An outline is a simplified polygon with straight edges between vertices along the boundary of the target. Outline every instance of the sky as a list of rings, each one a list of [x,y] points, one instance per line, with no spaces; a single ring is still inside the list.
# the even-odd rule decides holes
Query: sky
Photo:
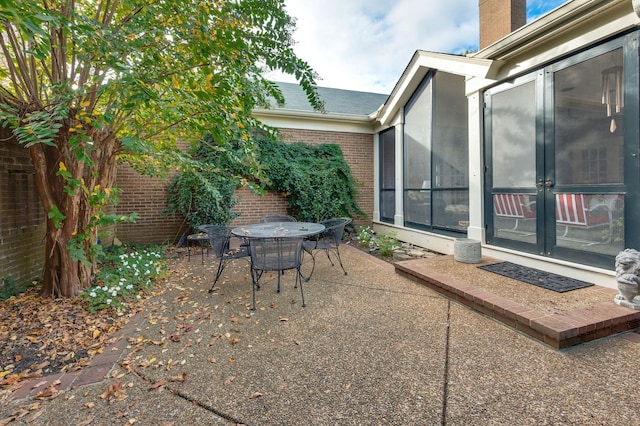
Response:
[[[460,54],[478,49],[479,35],[478,0],[285,0],[285,7],[290,16],[296,19],[296,30],[293,36],[297,56],[309,63],[319,76],[317,82],[319,86],[378,93],[389,94],[417,49],[443,53]],[[527,0],[527,22],[567,2],[567,0]],[[277,81],[296,82],[292,77],[280,74],[272,74],[268,77]]]

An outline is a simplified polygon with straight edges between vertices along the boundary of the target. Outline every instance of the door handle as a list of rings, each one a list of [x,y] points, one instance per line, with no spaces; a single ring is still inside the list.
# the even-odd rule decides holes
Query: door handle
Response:
[[[536,187],[540,188],[544,187],[549,188],[553,186],[553,182],[550,180],[548,180],[544,181],[543,179],[539,179],[537,183],[536,182]]]

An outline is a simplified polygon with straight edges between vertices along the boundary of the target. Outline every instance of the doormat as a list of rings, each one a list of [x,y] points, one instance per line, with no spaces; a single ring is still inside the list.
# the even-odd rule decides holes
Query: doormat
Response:
[[[557,292],[562,293],[586,287],[593,286],[594,284],[535,269],[507,262],[501,262],[488,265],[478,266],[478,268],[540,287]]]

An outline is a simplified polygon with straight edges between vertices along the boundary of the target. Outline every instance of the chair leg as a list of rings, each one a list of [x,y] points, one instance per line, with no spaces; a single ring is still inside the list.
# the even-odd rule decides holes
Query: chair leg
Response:
[[[330,256],[329,249],[324,249],[325,253],[327,257],[330,262],[331,266],[335,266]]]
[[[306,307],[305,298],[304,300],[303,283],[303,277],[301,272],[299,268],[298,268],[296,272],[296,286],[299,280],[301,294],[302,302],[302,307]]]
[[[255,311],[256,309],[256,291],[260,290],[259,280],[262,275],[262,271],[257,271],[252,268],[251,267],[250,273],[251,271],[252,291],[252,310]]]
[[[224,261],[220,259],[217,271],[216,276],[212,285],[210,289],[209,288],[209,293],[212,293],[214,288],[224,269],[226,265],[224,265]]]
[[[314,256],[313,252],[306,252],[309,253],[311,255],[312,259],[312,267],[311,271],[308,276],[309,277],[304,277],[301,272],[301,277],[303,278],[305,282],[308,282],[310,279],[314,271],[315,267],[315,254]],[[304,261],[304,256],[303,259]]]
[[[344,275],[347,275],[347,273],[345,269],[341,260],[340,253],[339,254],[339,250],[336,246],[335,252],[336,252],[339,263],[344,273]]]

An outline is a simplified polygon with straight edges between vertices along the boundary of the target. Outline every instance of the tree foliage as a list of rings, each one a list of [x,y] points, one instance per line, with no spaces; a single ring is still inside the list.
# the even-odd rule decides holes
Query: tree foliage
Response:
[[[235,192],[237,187],[247,183],[240,166],[243,164],[236,155],[238,154],[239,144],[231,144],[230,149],[221,150],[211,137],[207,136],[190,150],[194,163],[189,167],[183,168],[182,172],[173,177],[168,188],[168,198],[167,213],[184,215],[190,228],[195,231],[199,225],[209,224],[226,225],[239,214],[231,210],[236,203]]]
[[[352,176],[350,168],[344,159],[340,146],[335,144],[312,145],[300,142],[288,144],[267,138],[258,140],[260,156],[269,184],[268,189],[279,191],[287,195],[290,211],[300,220],[315,222],[328,218],[358,215],[364,215],[355,200],[358,184]]]
[[[284,9],[284,0],[168,0],[164,1],[126,0],[3,0],[0,4],[0,123],[12,129],[18,141],[28,150],[33,163],[37,191],[48,217],[45,239],[46,255],[42,294],[53,296],[72,296],[90,285],[94,265],[92,251],[100,225],[134,219],[129,216],[107,216],[107,206],[116,201],[115,172],[118,160],[125,160],[142,172],[155,174],[182,159],[175,142],[180,139],[189,141],[196,135],[211,134],[221,150],[233,141],[239,143],[249,172],[255,168],[253,148],[248,129],[263,127],[252,115],[252,109],[273,99],[282,103],[282,95],[276,85],[263,78],[264,70],[277,69],[296,76],[313,106],[319,106],[312,69],[294,54],[291,36],[295,23]]]

